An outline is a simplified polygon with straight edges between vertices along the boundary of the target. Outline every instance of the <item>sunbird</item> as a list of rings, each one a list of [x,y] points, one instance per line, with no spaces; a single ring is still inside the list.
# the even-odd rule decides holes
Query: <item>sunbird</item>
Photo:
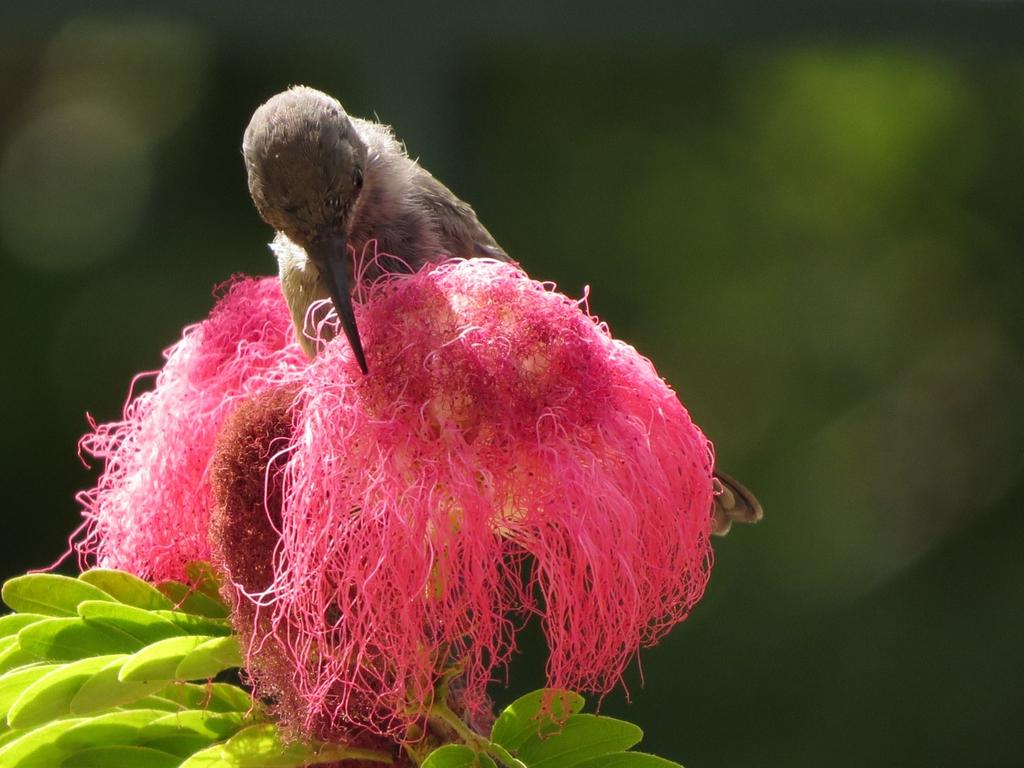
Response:
[[[383,265],[389,271],[416,271],[426,264],[452,258],[492,258],[508,262],[509,257],[479,220],[474,210],[409,156],[388,125],[348,115],[339,100],[311,87],[297,86],[275,95],[255,111],[244,133],[242,149],[251,197],[262,219],[276,231],[277,238],[298,246],[276,248],[282,289],[293,318],[300,344],[310,358],[316,355],[316,343],[303,332],[310,305],[330,298],[358,365],[366,374],[367,364],[353,310],[352,293],[357,277],[353,254],[362,254],[367,242],[376,241],[378,253],[388,254]],[[762,518],[762,507],[751,492],[727,475],[717,471],[712,523],[714,532],[724,535],[734,522],[756,522]],[[360,271],[359,279],[368,280],[380,276],[382,264],[370,264]]]

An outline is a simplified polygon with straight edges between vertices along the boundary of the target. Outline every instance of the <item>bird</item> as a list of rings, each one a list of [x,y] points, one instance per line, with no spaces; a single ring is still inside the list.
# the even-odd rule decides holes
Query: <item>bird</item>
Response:
[[[452,258],[486,257],[506,261],[510,258],[481,223],[473,209],[409,156],[389,126],[349,115],[338,100],[312,87],[295,86],[270,98],[256,110],[244,133],[242,149],[251,197],[262,219],[275,229],[280,280],[302,346],[309,358],[315,355],[315,343],[302,332],[308,309],[315,301],[330,298],[362,372],[368,369],[352,307],[351,295],[356,269],[352,254],[361,254],[368,241],[376,240],[378,252],[387,255],[383,264],[370,264],[358,273],[364,279],[376,278],[382,270],[416,272],[425,264]]]
[[[362,373],[369,371],[353,310],[351,293],[356,279],[371,280],[386,272],[415,272],[427,264],[451,258],[490,258],[508,262],[510,258],[479,220],[474,210],[410,156],[390,126],[349,115],[339,100],[319,90],[299,84],[277,94],[256,109],[244,133],[242,148],[250,194],[261,219],[274,229],[280,281],[302,348],[311,359],[316,355],[316,343],[303,332],[309,307],[320,300],[330,299]],[[735,522],[754,523],[763,517],[762,507],[753,494],[728,474],[715,470],[711,532],[724,536]],[[387,255],[382,263],[357,266],[354,259],[370,241],[376,241],[378,252]],[[329,339],[332,330],[324,326],[320,334]]]

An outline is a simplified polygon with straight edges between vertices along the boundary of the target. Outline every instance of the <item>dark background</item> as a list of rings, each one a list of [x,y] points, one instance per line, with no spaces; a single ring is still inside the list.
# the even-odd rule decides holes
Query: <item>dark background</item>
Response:
[[[614,693],[602,708],[643,725],[646,749],[697,768],[715,766],[1011,766],[1024,762],[1024,535],[1024,309],[1024,7],[998,2],[812,3],[590,4],[579,13],[520,3],[487,13],[475,2],[405,10],[388,3],[344,11],[349,3],[5,4],[0,12],[0,255],[2,270],[3,576],[48,564],[58,556],[79,515],[72,495],[95,479],[75,458],[86,410],[102,420],[117,418],[132,374],[160,365],[160,352],[212,306],[211,287],[234,272],[272,273],[268,231],[250,206],[239,151],[241,134],[255,106],[293,82],[311,84],[339,96],[352,113],[392,122],[414,156],[472,204],[499,241],[537,278],[554,280],[572,296],[591,285],[593,310],[655,362],[717,445],[720,463],[757,490],[768,513],[764,524],[716,541],[717,565],[707,595],[690,620],[642,658],[646,685],[631,673],[632,705]],[[501,703],[541,682],[542,653],[533,640],[495,696]]]

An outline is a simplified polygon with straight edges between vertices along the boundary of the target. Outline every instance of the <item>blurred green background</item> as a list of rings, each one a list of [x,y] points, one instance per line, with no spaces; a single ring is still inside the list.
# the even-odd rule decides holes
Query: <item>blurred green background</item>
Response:
[[[210,309],[212,286],[235,272],[271,273],[270,233],[250,207],[239,150],[241,134],[255,106],[290,83],[308,83],[339,96],[352,113],[392,122],[414,156],[472,204],[499,241],[537,278],[553,280],[573,296],[592,286],[592,309],[652,359],[717,445],[721,465],[756,489],[768,513],[763,524],[716,541],[717,564],[707,596],[690,619],[643,659],[628,679],[633,702],[613,693],[602,708],[643,725],[648,749],[689,766],[1007,766],[1024,764],[1024,513],[1024,216],[1024,6],[996,2],[816,3],[589,4],[585,13],[523,3],[489,12],[475,3],[413,9],[350,3],[5,3],[0,11],[0,246],[3,281],[3,575],[49,564],[60,554],[79,514],[72,495],[95,478],[75,458],[87,411],[103,421],[117,418],[132,374],[160,366],[160,352]],[[495,696],[502,703],[542,681],[543,653],[533,637]]]

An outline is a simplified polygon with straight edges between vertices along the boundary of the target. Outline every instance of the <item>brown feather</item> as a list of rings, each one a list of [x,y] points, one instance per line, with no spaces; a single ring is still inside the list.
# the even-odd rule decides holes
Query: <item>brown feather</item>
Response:
[[[716,470],[714,474],[715,495],[712,504],[713,526],[712,532],[717,535],[726,536],[734,522],[749,524],[759,522],[763,517],[763,508],[751,491],[726,473]]]

